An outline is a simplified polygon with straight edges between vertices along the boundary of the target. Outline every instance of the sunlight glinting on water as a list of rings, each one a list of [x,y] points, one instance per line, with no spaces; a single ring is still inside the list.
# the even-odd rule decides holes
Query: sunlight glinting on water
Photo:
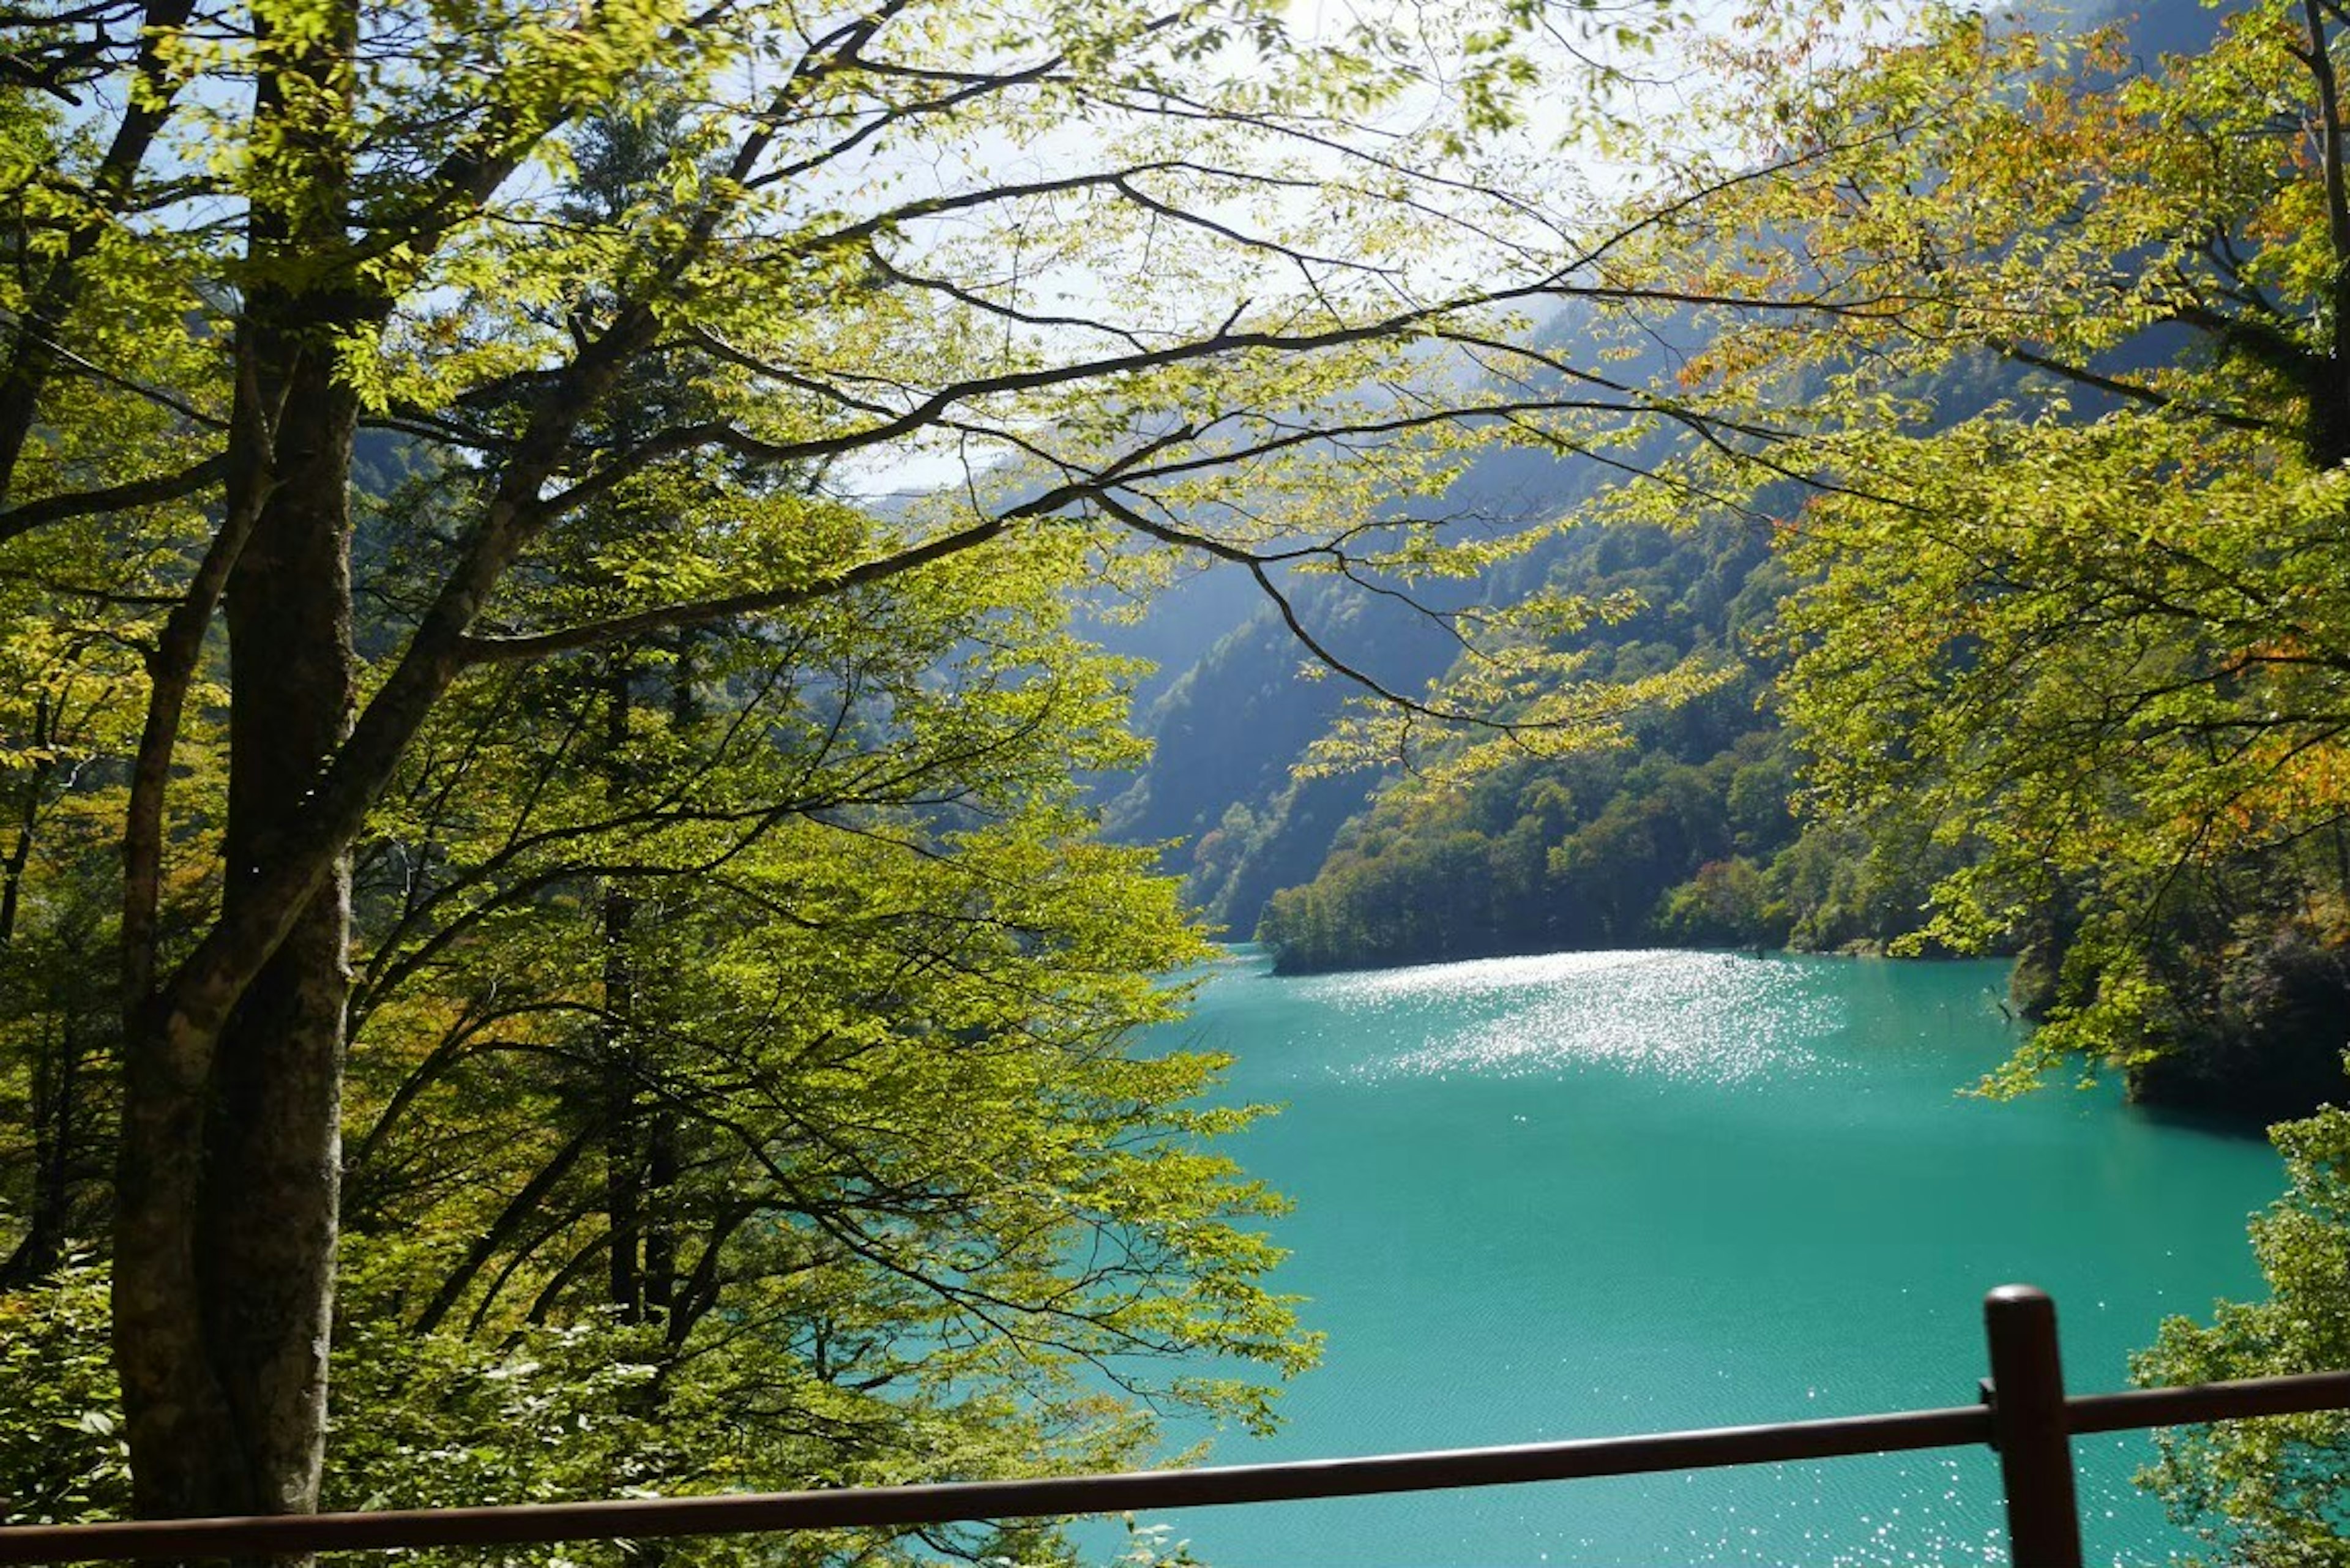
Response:
[[[1834,1003],[1808,990],[1790,971],[1728,955],[1656,950],[1513,957],[1319,978],[1299,983],[1296,994],[1344,1014],[1422,1007],[1441,997],[1458,1024],[1414,1049],[1355,1062],[1340,1071],[1359,1082],[1471,1072],[1499,1077],[1553,1073],[1578,1065],[1610,1064],[1669,1077],[1727,1082],[1820,1070],[1821,1062],[1806,1044],[1838,1023]]]
[[[2057,1090],[1996,1106],[1963,1092],[2014,1046],[2003,966],[1638,950],[1479,961],[1349,975],[1274,978],[1261,951],[1222,965],[1168,1043],[1231,1053],[1230,1099],[1283,1106],[1232,1141],[1234,1157],[1295,1203],[1269,1231],[1291,1256],[1274,1283],[1299,1295],[1303,1327],[1328,1335],[1324,1361],[1288,1389],[1279,1434],[1217,1440],[1222,1463],[1592,1437],[1965,1404],[1982,1373],[1981,1293],[2009,1280],[2040,1283],[2058,1296],[2068,1374],[2083,1390],[2116,1386],[2163,1317],[2255,1291],[2242,1217],[2276,1195],[2277,1163],[2268,1147],[2139,1116],[2113,1094]],[[1700,1568],[1880,1568],[2004,1563],[1995,1456],[1972,1449],[1534,1487],[1186,1512],[1168,1521],[1214,1568],[1468,1568],[1502,1562],[1573,1568],[1645,1562]],[[2093,1563],[2161,1563],[2195,1545],[2129,1478],[2151,1455],[2143,1436],[2076,1439],[2085,1542]]]

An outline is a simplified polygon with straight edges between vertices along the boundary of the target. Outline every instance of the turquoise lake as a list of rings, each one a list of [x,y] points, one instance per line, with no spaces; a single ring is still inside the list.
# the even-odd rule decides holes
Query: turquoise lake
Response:
[[[1244,950],[1204,985],[1192,1017],[1158,1041],[1233,1053],[1228,1097],[1285,1107],[1234,1141],[1240,1160],[1295,1201],[1274,1234],[1293,1253],[1279,1280],[1328,1341],[1324,1363],[1291,1386],[1278,1437],[1218,1436],[1212,1463],[1516,1442],[1970,1404],[1984,1370],[1979,1303],[1991,1285],[2028,1281],[2055,1294],[2068,1382],[2078,1392],[2125,1386],[2126,1356],[2163,1318],[2257,1288],[2242,1222],[2281,1190],[2281,1164],[2263,1143],[2165,1121],[2123,1106],[2111,1085],[1991,1104],[1962,1094],[2017,1038],[2000,1011],[2004,966],[1663,952],[1574,954],[1284,980]],[[1152,1521],[1215,1568],[1437,1568],[1471,1564],[1991,1563],[2005,1560],[1993,1456],[1950,1450],[1755,1469],[1380,1499],[1189,1511]],[[2128,1482],[2149,1446],[2136,1435],[2075,1442],[2089,1560],[2158,1563],[2194,1543]]]

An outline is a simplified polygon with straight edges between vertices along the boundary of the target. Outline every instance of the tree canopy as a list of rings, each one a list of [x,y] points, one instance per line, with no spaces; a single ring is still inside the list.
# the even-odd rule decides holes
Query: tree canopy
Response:
[[[1220,1351],[1281,1371],[1311,1351],[1260,1279],[1273,1254],[1247,1225],[1273,1201],[1202,1146],[1247,1114],[1188,1106],[1214,1064],[1127,1048],[1197,942],[1138,857],[1091,843],[1068,774],[1125,756],[1118,672],[1071,642],[1060,619],[1079,579],[1144,587],[1185,556],[1247,572],[1310,655],[1424,723],[1465,716],[1452,698],[1380,690],[1294,613],[1295,573],[1405,597],[1526,547],[1529,537],[1450,536],[1437,495],[1471,442],[1568,410],[1637,421],[1653,400],[1605,379],[1533,385],[1456,373],[1627,236],[1487,154],[1535,78],[1618,18],[1471,0],[1307,25],[1276,4],[879,4],[811,13],[789,0],[364,7],[350,0],[99,0],[7,15],[0,213],[0,592],[8,596],[5,1092],[32,1135],[8,1162],[10,1278],[36,1279],[102,1226],[133,1507],[151,1515],[309,1509],[325,1469],[329,1345],[400,1328],[420,1338],[419,1384],[460,1397],[487,1352],[570,1331],[622,1334],[649,1373],[582,1393],[631,1417],[727,1407],[758,1418],[727,1461],[604,1480],[688,1484],[1064,1462],[1145,1442],[1108,1387],[1261,1417],[1259,1392],[1139,1370],[1150,1355]],[[1547,630],[1593,607],[1546,602],[1454,625],[1517,744],[1572,743],[1694,683],[1668,670],[1628,692],[1546,680]]]
[[[1690,300],[1677,373],[1690,438],[1655,482],[1611,492],[1614,510],[1645,518],[1722,511],[1771,529],[1802,586],[1781,616],[1786,711],[1809,754],[1814,799],[1890,831],[1918,823],[1968,864],[1942,882],[1929,937],[1963,949],[2022,943],[2060,964],[2023,1074],[2084,1052],[2139,1072],[2262,1024],[2241,992],[2291,983],[2265,954],[2281,929],[2316,950],[2334,945],[2343,902],[2341,483],[2349,358],[2336,292],[2350,249],[2336,87],[2342,19],[2318,1],[2235,8],[2199,50],[2136,62],[2118,26],[2068,38],[2012,19],[1931,6],[1896,21],[1762,10],[1689,47],[1690,62],[1724,86],[1696,110],[1650,122],[1666,175],[1639,208],[1656,218],[1616,260],[1623,284]]]

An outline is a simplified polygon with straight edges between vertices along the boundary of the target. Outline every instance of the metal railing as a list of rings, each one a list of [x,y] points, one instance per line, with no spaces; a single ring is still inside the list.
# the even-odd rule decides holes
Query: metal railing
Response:
[[[1991,1370],[1977,1405],[1734,1428],[1430,1452],[1055,1479],[512,1506],[0,1528],[0,1564],[290,1555],[326,1551],[469,1546],[952,1523],[1395,1493],[1814,1459],[1987,1443],[1999,1453],[2013,1568],[2077,1568],[2083,1563],[2069,1438],[2079,1435],[2350,1407],[2350,1371],[2068,1397],[2063,1386],[2053,1299],[2032,1286],[2008,1285],[1989,1293],[1984,1309]]]

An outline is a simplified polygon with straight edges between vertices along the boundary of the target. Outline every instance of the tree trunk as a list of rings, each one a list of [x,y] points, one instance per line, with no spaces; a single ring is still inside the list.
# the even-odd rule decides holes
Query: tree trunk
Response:
[[[636,1044],[630,1023],[634,990],[628,946],[636,901],[617,880],[607,880],[601,893],[603,1011],[606,1015],[599,1054],[608,1249],[608,1300],[626,1324],[642,1321],[644,1296],[639,1254],[644,1196],[639,1121]],[[617,802],[625,796],[623,774],[630,720],[632,660],[625,651],[615,653],[605,673],[606,730],[603,751],[608,798]]]
[[[73,1096],[78,1092],[74,1072],[76,1050],[69,1012],[61,1030],[45,1024],[32,1048],[30,1116],[33,1146],[32,1196],[26,1219],[26,1232],[0,1268],[0,1285],[22,1286],[52,1272],[62,1260],[70,1194]],[[43,800],[54,768],[51,702],[46,694],[36,698],[30,742],[37,760],[24,771],[16,836],[0,867],[0,954],[13,949],[23,900],[24,883],[36,838]],[[21,967],[12,965],[10,979],[30,985]],[[35,1003],[25,1010],[36,1013],[42,1010]]]
[[[336,867],[237,1004],[217,1045],[198,1241],[203,1317],[264,1512],[314,1509],[323,1443],[328,1345],[338,1220],[345,1003],[348,989],[349,873],[347,861]],[[350,588],[348,479],[358,408],[322,347],[301,351],[280,431],[278,487],[264,509],[225,598],[233,688],[230,805],[224,847],[232,916],[240,871],[270,862],[276,828],[296,810],[347,732],[355,694]]]
[[[211,1008],[192,1010],[163,994],[130,996],[119,1170],[115,1334],[138,1512],[148,1517],[312,1511],[323,1452],[339,1182],[339,1127],[349,912],[349,862],[341,853],[284,914],[283,937],[241,985],[225,978]],[[230,680],[229,780],[221,921],[233,927],[272,901],[266,878],[297,854],[288,832],[349,728],[355,694],[348,485],[359,405],[336,361],[350,329],[381,309],[337,275],[348,249],[348,123],[317,116],[320,103],[349,105],[357,7],[348,0],[313,33],[275,38],[263,27],[252,118],[283,194],[253,204],[246,240],[254,268],[234,343],[238,369],[225,499],[228,515],[253,523],[224,583]]]
[[[2326,341],[2322,351],[2314,353],[2303,385],[2310,403],[2304,440],[2313,463],[2329,471],[2350,460],[2350,168],[2345,168],[2345,140],[2350,140],[2333,59],[2329,6],[2322,0],[2303,0],[2308,50],[2302,59],[2310,72],[2319,110],[2317,132],[2331,260]]]
[[[149,1517],[306,1511],[315,1507],[321,1464],[338,1209],[340,1088],[347,1033],[349,849],[369,808],[465,659],[462,641],[503,573],[546,518],[538,504],[580,421],[660,327],[650,308],[628,306],[540,398],[457,562],[356,724],[348,491],[359,405],[337,359],[390,311],[351,244],[357,0],[330,0],[285,36],[255,22],[254,182],[222,530],[165,632],[126,833],[123,1087],[116,1190],[114,1332],[138,1511]],[[159,979],[153,918],[172,741],[210,613],[210,585],[224,582],[230,654],[230,779],[220,916],[168,979]],[[461,165],[440,193],[463,204],[494,189],[521,157],[503,147]],[[410,235],[424,249],[438,238],[434,202]]]
[[[30,1115],[33,1147],[32,1193],[26,1214],[26,1234],[0,1268],[0,1287],[22,1287],[47,1276],[65,1262],[82,1171],[78,1157],[86,1138],[82,1126],[83,1098],[88,1092],[80,1074],[84,1049],[72,1013],[45,1025],[34,1051]]]
[[[22,902],[23,885],[40,822],[41,808],[57,765],[53,751],[52,708],[47,693],[36,700],[33,731],[29,738],[36,760],[25,769],[17,815],[16,834],[0,870],[0,950],[13,947]]]
[[[338,1210],[349,884],[347,858],[339,857],[291,909],[276,947],[208,1012],[192,1012],[159,993],[130,996],[117,1239],[116,1333],[138,1511],[147,1516],[297,1512],[315,1509],[321,1461]],[[256,202],[247,222],[255,272],[236,335],[237,382],[225,506],[253,525],[224,581],[230,683],[229,779],[221,920],[232,925],[270,899],[263,882],[290,853],[286,835],[348,729],[354,695],[348,482],[359,408],[335,360],[366,302],[334,285],[334,257],[344,249],[348,162],[338,126],[307,123],[319,98],[348,99],[352,9],[334,27],[265,52],[253,111],[256,126],[276,125],[273,151],[289,194],[283,206]]]
[[[80,296],[84,280],[82,269],[110,224],[130,202],[140,171],[172,112],[181,76],[166,64],[165,45],[187,24],[193,11],[192,0],[150,0],[138,16],[140,37],[136,67],[137,87],[130,95],[114,137],[88,187],[105,217],[84,218],[68,235],[64,254],[52,265],[16,326],[13,348],[0,369],[0,501],[11,493],[16,465],[36,424],[41,398],[61,361],[58,338]]]
[[[127,1084],[118,1255],[118,1337],[139,1511],[147,1516],[307,1511],[315,1507],[321,1459],[339,1174],[339,1124],[348,920],[348,869],[339,867],[315,893],[209,1043],[154,1009],[135,1031]],[[231,685],[229,797],[223,919],[234,919],[279,848],[275,840],[347,732],[353,695],[348,483],[357,409],[323,342],[265,325],[275,302],[255,299],[249,326],[265,387],[283,388],[266,495],[226,592]],[[238,485],[262,482],[248,471],[231,479],[230,507],[248,503]]]

